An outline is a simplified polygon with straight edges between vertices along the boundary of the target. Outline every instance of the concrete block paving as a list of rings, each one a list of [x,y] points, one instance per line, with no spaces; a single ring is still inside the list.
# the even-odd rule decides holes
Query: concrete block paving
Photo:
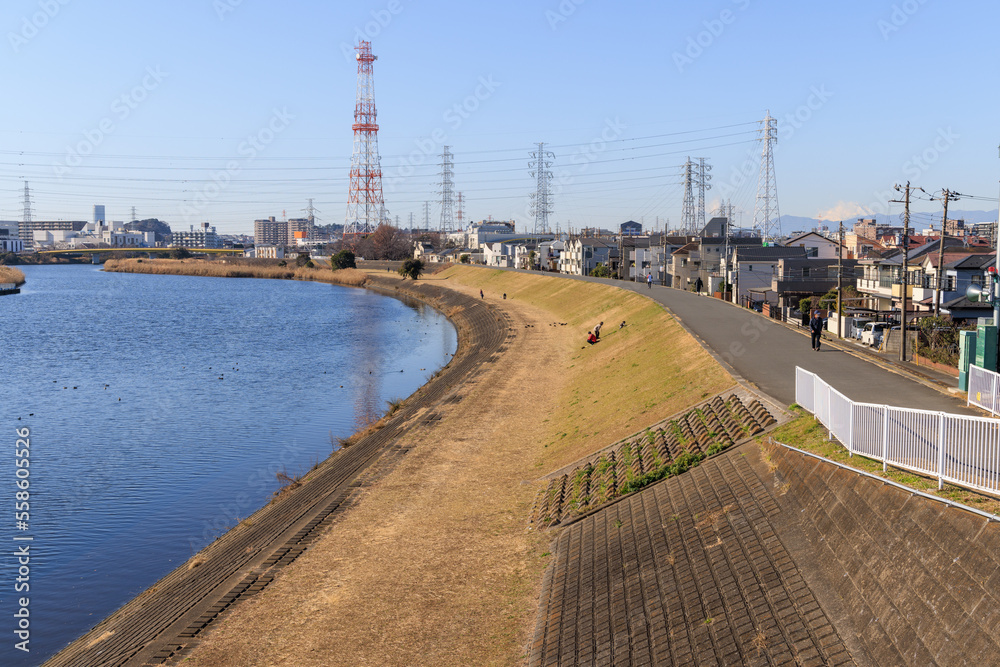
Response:
[[[657,484],[571,524],[559,531],[553,547],[554,562],[547,572],[530,659],[530,665],[587,665],[852,664],[849,653],[770,523],[781,511],[739,449],[711,459],[686,473]]]

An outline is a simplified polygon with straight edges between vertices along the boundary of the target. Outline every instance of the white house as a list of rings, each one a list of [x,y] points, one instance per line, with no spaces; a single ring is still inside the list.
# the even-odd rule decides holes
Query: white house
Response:
[[[837,259],[839,242],[825,237],[815,232],[809,232],[791,238],[781,244],[785,247],[800,247],[807,250],[807,256],[811,258],[826,259]],[[845,250],[843,258],[850,258]]]

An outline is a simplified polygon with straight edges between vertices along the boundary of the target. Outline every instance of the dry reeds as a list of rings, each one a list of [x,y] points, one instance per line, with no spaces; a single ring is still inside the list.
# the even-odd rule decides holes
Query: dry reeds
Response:
[[[187,275],[209,277],[283,279],[307,280],[360,287],[366,283],[367,275],[362,271],[354,269],[345,269],[336,271],[314,268],[287,266],[278,266],[274,261],[235,258],[223,260],[209,260],[189,259],[185,260],[163,259],[112,259],[104,263],[104,270],[110,272],[124,272],[169,275]]]
[[[22,285],[25,281],[25,276],[23,272],[13,267],[7,266],[0,266],[0,283],[13,283],[16,285]]]

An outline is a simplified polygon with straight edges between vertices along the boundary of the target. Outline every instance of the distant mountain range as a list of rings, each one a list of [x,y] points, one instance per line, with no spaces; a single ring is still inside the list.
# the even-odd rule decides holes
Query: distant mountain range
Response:
[[[821,226],[825,226],[831,230],[836,230],[839,222],[798,216],[788,216],[782,215],[781,220],[782,233],[787,235],[797,231],[805,232],[812,231]],[[963,220],[968,224],[980,222],[996,222],[998,217],[998,210],[986,211],[974,211],[949,209],[948,216],[951,220]],[[917,232],[932,227],[936,229],[940,228],[941,211],[935,213],[925,212],[912,212],[910,224]],[[874,217],[878,224],[893,226],[902,226],[902,214],[887,215],[883,214],[877,214],[873,216],[856,216],[843,220],[845,231],[849,231],[860,217],[867,219]]]

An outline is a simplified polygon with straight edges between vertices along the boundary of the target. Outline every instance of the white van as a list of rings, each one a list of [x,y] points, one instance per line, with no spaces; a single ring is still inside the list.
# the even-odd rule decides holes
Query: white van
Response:
[[[876,346],[880,344],[884,331],[888,329],[889,324],[882,322],[869,322],[864,327],[861,333],[861,340],[862,344],[870,346]]]

